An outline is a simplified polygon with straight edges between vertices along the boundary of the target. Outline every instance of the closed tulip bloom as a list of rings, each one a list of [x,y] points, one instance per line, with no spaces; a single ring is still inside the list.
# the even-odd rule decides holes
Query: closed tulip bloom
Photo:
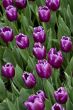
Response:
[[[57,11],[60,5],[60,0],[46,0],[46,3],[47,7],[53,11]]]
[[[45,91],[40,90],[35,94],[44,101],[45,101],[46,96],[44,92]]]
[[[41,22],[49,22],[50,20],[50,9],[46,6],[40,6],[38,10],[38,12],[39,18]]]
[[[17,10],[14,6],[10,5],[6,8],[6,15],[8,20],[11,21],[16,21],[18,17],[18,15]]]
[[[45,106],[43,101],[40,99],[42,98],[36,97],[34,98],[32,99],[34,100],[29,101],[28,99],[24,104],[27,109],[28,110],[44,110]]]
[[[24,82],[25,85],[29,88],[33,88],[35,86],[36,82],[35,76],[31,73],[24,72],[22,76],[22,78]]]
[[[16,37],[16,43],[19,48],[24,49],[29,47],[29,40],[27,36],[28,35],[25,35],[21,33],[19,33]]]
[[[44,59],[46,56],[46,50],[44,46],[39,42],[37,43],[35,43],[33,49],[33,53],[35,57],[39,60]]]
[[[68,98],[68,94],[64,87],[60,87],[59,89],[58,87],[58,90],[54,92],[54,96],[57,102],[61,104],[65,104],[67,102]]]
[[[37,64],[36,65],[36,70],[38,75],[42,78],[49,78],[50,77],[52,73],[52,69],[51,65],[46,61],[48,60],[39,60]]]
[[[6,9],[6,7],[10,6],[8,5],[13,5],[13,0],[2,0],[3,7]]]
[[[35,42],[37,42],[44,43],[46,39],[46,34],[42,26],[37,26],[39,27],[35,27],[33,33],[33,38]]]
[[[8,43],[8,42],[12,41],[14,37],[13,32],[13,30],[9,27],[7,26],[0,29],[0,35],[4,42]]]
[[[62,51],[66,52],[70,52],[72,48],[72,42],[70,38],[70,37],[63,36],[61,39],[60,43],[61,49]]]
[[[56,103],[52,106],[51,110],[64,110],[64,109],[60,104]]]
[[[49,52],[48,53],[48,61],[52,66],[53,67],[58,69],[59,68],[60,68],[63,62],[63,58],[62,53],[61,51],[56,52],[58,51],[54,48],[51,48]]]
[[[11,78],[12,79],[13,78],[15,74],[15,70],[13,65],[10,63],[6,63],[6,64],[2,66],[2,75],[7,78]]]
[[[17,0],[15,1],[16,7],[21,9],[26,8],[27,2],[27,0]]]

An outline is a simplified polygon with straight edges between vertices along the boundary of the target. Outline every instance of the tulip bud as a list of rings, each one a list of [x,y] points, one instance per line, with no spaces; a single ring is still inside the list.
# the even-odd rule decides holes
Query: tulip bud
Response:
[[[13,78],[15,74],[15,70],[13,65],[10,63],[8,63],[3,66],[2,67],[2,75],[7,78]]]
[[[60,43],[61,49],[62,51],[66,52],[70,52],[72,48],[72,42],[70,38],[70,37],[63,36],[61,39]]]
[[[44,101],[45,101],[46,96],[44,92],[45,91],[40,90],[35,94]]]
[[[25,107],[29,110],[44,110],[45,106],[43,100],[42,102],[41,98],[33,96],[35,97],[31,98],[32,100],[29,101],[29,100],[24,103]]]
[[[35,86],[36,82],[36,80],[33,74],[31,73],[24,72],[22,76],[22,78],[24,82],[25,85],[29,88],[33,88]]]
[[[8,5],[13,5],[13,0],[2,0],[3,7],[6,9],[6,7],[10,6]]]
[[[38,75],[42,78],[49,78],[50,77],[52,73],[52,69],[51,65],[46,61],[48,60],[42,60],[38,61],[38,64],[36,64],[36,70]]]
[[[6,8],[6,15],[8,20],[11,21],[16,21],[18,16],[17,11],[17,10],[14,6],[10,5]]]
[[[8,43],[8,42],[12,41],[14,37],[13,32],[13,30],[9,27],[7,26],[0,29],[0,35],[4,42]]]
[[[33,37],[35,42],[37,42],[44,43],[46,39],[46,34],[43,28],[41,27],[43,26],[37,26],[39,27],[35,27],[33,33]]]
[[[41,21],[42,22],[49,22],[50,20],[50,9],[46,6],[40,6],[38,10],[39,18]]]
[[[65,104],[67,102],[68,98],[68,94],[64,87],[60,87],[59,89],[58,87],[58,90],[54,92],[54,96],[57,102],[61,104]]]
[[[63,59],[62,52],[60,51],[57,52],[55,48],[51,48],[49,52],[48,53],[48,61],[52,66],[52,67],[56,68],[60,68],[63,62]]]
[[[60,104],[56,103],[52,106],[51,110],[64,110],[64,109]]]
[[[19,48],[24,49],[28,47],[29,47],[29,40],[27,36],[21,33],[19,33],[16,37],[16,43]]]
[[[46,3],[47,7],[53,11],[57,11],[60,5],[60,0],[46,0]]]
[[[46,50],[44,46],[40,43],[38,42],[39,43],[35,43],[33,49],[33,53],[36,58],[40,60],[45,58],[46,56]]]
[[[26,8],[27,2],[27,0],[16,0],[15,3],[16,3],[16,7],[21,9]]]

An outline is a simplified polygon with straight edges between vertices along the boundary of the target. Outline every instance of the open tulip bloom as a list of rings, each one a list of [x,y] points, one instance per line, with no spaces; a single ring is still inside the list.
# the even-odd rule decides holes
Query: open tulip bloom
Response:
[[[73,0],[0,0],[0,110],[73,110]]]

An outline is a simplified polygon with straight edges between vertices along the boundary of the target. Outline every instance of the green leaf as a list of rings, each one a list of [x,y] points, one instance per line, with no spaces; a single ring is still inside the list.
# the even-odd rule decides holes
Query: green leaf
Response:
[[[65,23],[62,17],[60,16],[59,15],[58,24],[59,22],[58,31],[58,39],[60,40],[62,36],[66,35],[69,36],[70,36],[71,32],[70,34],[70,29],[68,27]]]
[[[66,104],[66,110],[72,110],[73,108],[73,103],[69,100],[71,99],[69,99]]]
[[[16,110],[15,105],[8,99],[6,99],[6,102],[8,106],[9,110]]]
[[[9,109],[5,100],[1,103],[0,104],[0,110],[9,110]]]
[[[19,104],[20,110],[26,110],[23,104],[24,104],[24,103],[32,93],[33,92],[29,89],[25,89],[23,87],[20,91],[19,102]]]
[[[7,95],[6,90],[4,84],[4,83],[0,77],[0,100],[4,100],[2,99],[6,98]]]
[[[46,98],[45,103],[45,110],[51,110],[51,105],[52,107],[51,100],[47,100]]]
[[[8,48],[6,48],[4,52],[3,57],[4,62],[9,62],[15,65],[16,65],[16,60],[14,56],[12,51]]]
[[[73,94],[72,90],[73,92],[73,87],[69,87],[68,89],[67,87],[68,91],[69,97],[73,105]]]
[[[43,81],[44,90],[49,100],[51,100],[52,104],[56,103],[55,102],[54,95],[53,97],[54,91],[54,89],[52,84],[47,80],[43,80],[44,82]]]
[[[23,72],[21,68],[17,65],[16,64],[15,72],[15,76],[13,80],[13,82],[17,88],[18,86],[19,90],[23,85],[22,74]]]
[[[23,60],[27,62],[28,60],[29,54],[27,49],[22,50],[24,49],[19,49],[18,47],[18,50],[23,59]]]
[[[67,13],[70,23],[70,28],[73,33],[73,15],[70,9],[70,8],[69,4],[67,8]]]
[[[14,105],[15,105],[16,110],[20,110],[19,105],[19,99],[17,98]]]
[[[59,86],[58,79],[59,81],[59,70],[55,69],[54,69],[52,77],[52,81],[55,89],[57,89]]]
[[[67,74],[71,76],[72,74],[73,68],[72,64],[73,66],[73,57],[72,57],[65,70],[66,73],[69,73]]]

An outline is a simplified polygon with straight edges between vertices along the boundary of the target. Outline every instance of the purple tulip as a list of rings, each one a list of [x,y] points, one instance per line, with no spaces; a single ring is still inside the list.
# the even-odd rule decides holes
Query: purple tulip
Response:
[[[46,0],[46,3],[47,7],[53,11],[57,11],[60,5],[60,0]]]
[[[54,92],[54,96],[57,102],[61,104],[65,104],[67,102],[68,98],[68,94],[64,87],[60,87],[59,89],[58,87],[58,90]]]
[[[40,18],[41,22],[49,22],[50,20],[50,9],[46,6],[40,6],[38,10],[39,20]]]
[[[35,43],[33,49],[33,53],[35,57],[39,60],[44,59],[46,56],[46,50],[44,46],[39,42],[37,43]]]
[[[24,49],[28,47],[29,47],[29,40],[27,36],[28,35],[25,35],[21,33],[19,33],[16,37],[16,43],[19,48]]]
[[[70,38],[70,37],[63,36],[61,39],[60,43],[61,49],[62,51],[66,52],[70,52],[72,48],[72,42]]]
[[[14,67],[11,63],[7,63],[3,66],[2,67],[2,75],[7,78],[11,78],[11,80],[14,76],[15,74],[15,70]]]
[[[59,69],[57,68],[60,68],[63,62],[63,59],[62,52],[60,51],[57,52],[55,48],[51,48],[49,52],[48,53],[48,59],[49,63],[53,66],[52,67]]]
[[[7,26],[0,29],[0,35],[4,42],[8,43],[8,42],[12,41],[14,37],[13,32],[13,30],[9,27]]]
[[[11,21],[16,21],[18,16],[17,10],[14,6],[10,5],[6,8],[6,15],[8,20]]]
[[[27,0],[16,0],[15,3],[16,3],[16,7],[21,9],[26,8],[27,2]]]
[[[44,101],[45,101],[46,96],[44,92],[45,91],[40,90],[35,94]]]
[[[42,78],[49,78],[50,77],[52,73],[52,69],[51,65],[46,61],[48,60],[40,60],[39,60],[37,65],[36,63],[36,70],[38,75]]]
[[[36,81],[35,76],[31,73],[24,72],[22,76],[22,78],[24,82],[24,83],[28,88],[32,88],[36,85]]]
[[[33,37],[35,42],[37,42],[44,43],[46,39],[46,34],[42,26],[37,26],[39,27],[35,27],[33,33]]]
[[[2,0],[3,7],[6,9],[6,7],[10,6],[8,5],[13,5],[13,0]]]
[[[51,110],[64,110],[64,109],[60,104],[56,103],[52,106]]]
[[[30,99],[32,100],[27,100],[24,104],[27,109],[30,110],[44,110],[45,106],[44,102],[41,100],[42,99],[38,97],[34,95],[35,96],[30,96]],[[29,98],[28,97],[28,99],[29,99]]]

